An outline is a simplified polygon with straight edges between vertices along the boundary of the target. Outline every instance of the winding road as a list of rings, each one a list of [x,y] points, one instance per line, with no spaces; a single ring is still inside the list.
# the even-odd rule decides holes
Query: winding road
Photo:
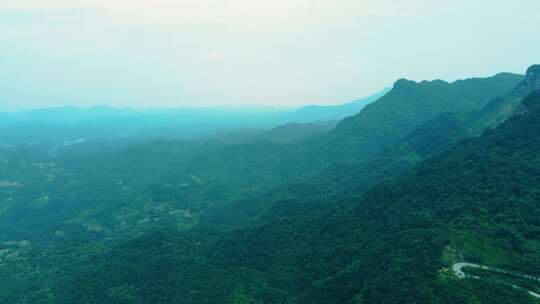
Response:
[[[452,267],[453,272],[458,278],[463,279],[468,278],[477,279],[481,279],[480,277],[466,274],[463,270],[463,268],[475,268],[496,273],[499,273],[520,278],[522,278],[540,282],[540,277],[538,277],[526,274],[501,269],[478,264],[461,262],[459,263],[455,263]],[[536,298],[540,299],[540,294],[539,294],[516,285],[511,285],[513,288],[523,290],[528,292],[532,296]]]

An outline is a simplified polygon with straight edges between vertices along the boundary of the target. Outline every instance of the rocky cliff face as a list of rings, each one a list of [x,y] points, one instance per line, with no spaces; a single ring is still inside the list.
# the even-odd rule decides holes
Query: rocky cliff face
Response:
[[[373,103],[365,107],[360,113],[342,120],[328,138],[324,145],[324,152],[318,154],[328,153],[333,158],[339,154],[338,162],[355,162],[359,160],[363,160],[384,148],[392,146],[402,140],[411,132],[431,120],[444,113],[467,113],[481,110],[496,97],[506,94],[523,81],[524,76],[507,73],[503,73],[487,78],[471,78],[450,83],[442,80],[425,81],[419,82],[403,79],[398,80],[394,85],[391,91]]]
[[[526,111],[523,107],[521,101],[532,92],[540,89],[540,65],[533,65],[527,69],[525,78],[510,92],[506,95],[494,100],[483,109],[474,123],[477,129],[481,130],[487,127],[493,128],[499,125],[513,115],[522,113]]]
[[[540,89],[540,64],[536,65],[533,65],[528,68],[526,74],[525,79],[514,89],[512,93],[518,97],[523,98],[532,92]]]
[[[533,65],[528,69],[526,74],[526,78],[523,84],[528,90],[532,91],[539,90],[540,88],[540,65]]]

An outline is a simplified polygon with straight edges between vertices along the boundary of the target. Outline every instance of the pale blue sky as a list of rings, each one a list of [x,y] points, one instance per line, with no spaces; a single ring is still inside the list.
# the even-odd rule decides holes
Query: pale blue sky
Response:
[[[486,76],[502,71],[523,73],[529,64],[540,63],[540,0],[309,0],[37,0],[0,0],[0,111],[63,105],[91,106],[97,104],[133,107],[243,105],[293,106],[312,103],[325,104],[341,103],[376,92],[402,77],[418,80],[439,78],[450,80],[473,76]]]

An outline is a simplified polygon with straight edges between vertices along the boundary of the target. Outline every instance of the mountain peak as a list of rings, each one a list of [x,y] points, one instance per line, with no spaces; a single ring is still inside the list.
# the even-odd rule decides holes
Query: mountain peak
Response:
[[[532,66],[528,68],[525,81],[527,87],[531,90],[539,90],[540,88],[540,65],[532,65]]]
[[[527,75],[532,74],[540,74],[540,64],[536,64],[531,66],[530,66],[527,71]]]
[[[416,84],[416,82],[415,81],[404,78],[401,78],[396,81],[393,86],[394,88],[396,87],[403,86],[409,84]]]
[[[451,84],[446,81],[440,79],[430,80],[432,81],[424,80],[419,82],[403,78],[398,80],[394,83],[393,89],[412,88],[412,87],[421,86],[425,87],[426,86],[447,85]]]

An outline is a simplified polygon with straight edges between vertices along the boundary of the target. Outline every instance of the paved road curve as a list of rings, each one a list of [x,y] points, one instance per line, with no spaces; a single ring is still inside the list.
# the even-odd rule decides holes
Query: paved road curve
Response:
[[[482,265],[471,263],[467,263],[461,262],[463,263],[457,263],[452,266],[453,271],[457,277],[462,279],[467,278],[480,279],[480,277],[466,274],[462,269],[466,267],[472,268],[476,268],[492,272],[505,274],[511,276],[532,280],[540,282],[540,278],[530,275],[520,273]],[[513,284],[512,287],[518,289],[527,291],[530,295],[536,298],[540,298],[540,294],[531,291]]]

